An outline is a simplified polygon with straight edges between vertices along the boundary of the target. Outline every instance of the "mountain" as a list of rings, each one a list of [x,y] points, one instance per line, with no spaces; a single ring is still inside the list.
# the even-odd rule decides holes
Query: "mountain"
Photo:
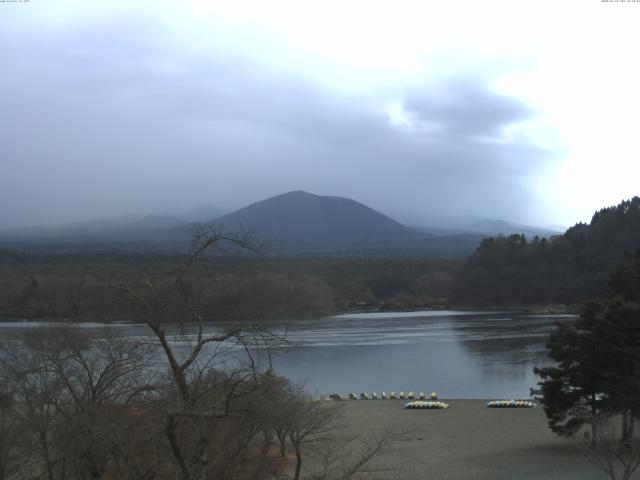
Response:
[[[252,204],[237,211],[216,219],[217,223],[224,225],[227,230],[246,229],[253,231],[257,238],[272,245],[272,252],[277,255],[336,256],[434,256],[457,257],[469,254],[477,247],[483,237],[479,235],[459,234],[448,236],[436,236],[405,226],[391,218],[359,202],[343,197],[317,195],[301,191],[293,191]]]
[[[435,235],[410,228],[383,214],[359,202],[343,197],[317,195],[301,191],[294,191],[263,200],[226,215],[216,218],[215,222],[224,226],[228,232],[246,228],[254,233],[258,241],[269,244],[274,256],[385,256],[458,257],[470,254],[480,243],[483,236],[477,233],[455,232],[451,235]],[[22,248],[32,246],[51,248],[95,249],[124,248],[140,250],[155,248],[184,251],[190,244],[190,230],[194,221],[207,221],[217,212],[214,208],[206,206],[194,209],[181,215],[169,216],[130,216],[101,221],[81,222],[51,227],[38,227],[0,232],[0,246]]]
[[[545,228],[527,225],[515,224],[510,223],[503,220],[470,217],[462,219],[450,219],[435,221],[428,227],[413,227],[420,231],[437,235],[449,235],[470,233],[488,236],[523,234],[528,238],[539,237],[549,237],[560,233],[565,228]]]
[[[469,231],[492,235],[502,235],[523,234],[527,237],[532,238],[536,236],[543,237],[547,237],[561,233],[561,230],[554,230],[526,225],[516,224],[509,223],[503,220],[482,219],[472,223],[469,227]]]
[[[184,223],[203,222],[209,222],[225,214],[223,210],[214,206],[208,205],[201,205],[181,213],[175,214],[175,216],[181,219]]]
[[[344,197],[322,196],[300,191],[293,191],[252,204],[237,211],[216,219],[217,223],[224,225],[226,229],[250,228],[261,239],[292,248],[345,248],[382,245],[388,246],[398,241],[416,237],[418,233],[388,217],[358,202]]]

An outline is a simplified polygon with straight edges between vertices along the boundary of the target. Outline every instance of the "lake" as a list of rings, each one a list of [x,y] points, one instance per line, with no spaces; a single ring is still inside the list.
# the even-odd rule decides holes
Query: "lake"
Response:
[[[301,346],[293,351],[279,352],[273,357],[276,371],[298,382],[304,382],[308,391],[323,394],[329,393],[411,391],[428,393],[435,391],[443,398],[507,398],[528,397],[530,387],[536,387],[537,380],[532,367],[550,364],[545,343],[556,321],[576,318],[571,315],[539,316],[517,312],[423,311],[419,312],[350,314],[332,317],[319,322],[301,322],[289,324],[289,336]]]
[[[533,373],[533,366],[549,365],[545,343],[555,322],[575,318],[571,315],[530,315],[520,312],[492,311],[416,311],[412,312],[397,312],[345,314],[322,319],[269,324],[269,328],[279,331],[287,329],[289,338],[296,346],[277,349],[273,352],[273,362],[276,372],[304,385],[313,394],[408,391],[429,393],[435,391],[443,398],[513,398],[528,397],[530,387],[536,387],[537,378]],[[42,324],[32,322],[0,322],[0,333],[37,327]],[[145,326],[133,324],[115,325],[124,335],[139,336],[149,334]],[[103,324],[85,323],[84,328],[97,332],[104,328]]]

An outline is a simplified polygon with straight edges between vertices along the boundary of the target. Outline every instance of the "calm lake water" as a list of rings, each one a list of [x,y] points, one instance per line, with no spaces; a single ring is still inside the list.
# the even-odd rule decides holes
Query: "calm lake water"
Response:
[[[270,328],[277,330],[287,329],[289,338],[296,346],[274,350],[273,361],[276,372],[304,385],[309,392],[319,394],[382,391],[438,392],[441,398],[506,398],[529,397],[529,387],[536,387],[537,380],[532,367],[549,364],[545,343],[554,322],[574,318],[570,315],[542,316],[516,312],[458,311],[419,311],[351,314],[341,315],[319,320],[290,322],[286,324],[271,324]],[[0,333],[37,327],[37,323],[0,322]],[[124,334],[132,336],[147,335],[146,327],[132,324],[116,326]],[[103,325],[86,323],[83,327],[99,332]]]
[[[556,321],[574,319],[572,315],[554,316],[542,316],[511,312],[422,311],[418,312],[353,314],[337,316],[318,322],[307,322],[290,325],[290,336],[302,347],[293,351],[277,353],[274,360],[276,370],[295,381],[304,382],[309,392],[328,393],[409,391],[429,393],[436,390],[442,398],[460,398],[529,397],[529,387],[536,387],[537,380],[532,367],[550,364],[545,345],[549,333]]]

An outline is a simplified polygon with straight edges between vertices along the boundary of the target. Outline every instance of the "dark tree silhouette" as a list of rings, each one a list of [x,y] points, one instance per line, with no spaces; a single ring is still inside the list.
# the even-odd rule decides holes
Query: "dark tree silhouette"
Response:
[[[600,414],[612,415],[619,414],[622,418],[622,441],[629,442],[633,435],[634,421],[640,414],[640,305],[638,301],[640,294],[634,287],[640,276],[640,250],[634,255],[625,258],[611,275],[609,298],[604,303],[587,303],[577,321],[560,324],[551,334],[548,344],[551,358],[556,362],[556,366],[534,369],[541,379],[544,407],[552,430],[561,435],[574,435],[586,422],[592,425],[592,441],[597,444],[596,419]]]
[[[457,301],[476,304],[548,304],[553,303],[578,304],[595,299],[604,299],[607,295],[608,276],[616,267],[621,258],[640,247],[640,196],[613,207],[603,209],[595,213],[589,225],[580,223],[570,228],[562,235],[545,240],[535,239],[529,242],[523,235],[485,239],[474,253],[465,262],[455,281],[454,292]],[[628,291],[639,291],[640,280],[636,277],[634,281],[626,277],[616,284]]]

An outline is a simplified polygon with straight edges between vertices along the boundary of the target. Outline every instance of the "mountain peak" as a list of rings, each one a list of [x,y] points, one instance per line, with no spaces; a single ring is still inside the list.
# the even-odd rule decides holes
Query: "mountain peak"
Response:
[[[219,223],[232,230],[240,227],[251,228],[260,239],[283,245],[294,245],[298,248],[347,248],[353,245],[373,241],[378,242],[382,239],[399,238],[415,235],[415,232],[383,214],[354,200],[343,197],[323,196],[300,190],[296,190],[262,200],[218,219]]]
[[[276,196],[306,196],[319,197],[320,195],[315,194],[302,190],[295,190],[288,192]]]
[[[320,195],[302,190],[294,190],[274,196],[262,201],[281,198],[284,199],[313,199],[317,200],[322,199],[341,199],[350,200],[345,197],[324,195]],[[255,203],[260,203],[259,201]]]

